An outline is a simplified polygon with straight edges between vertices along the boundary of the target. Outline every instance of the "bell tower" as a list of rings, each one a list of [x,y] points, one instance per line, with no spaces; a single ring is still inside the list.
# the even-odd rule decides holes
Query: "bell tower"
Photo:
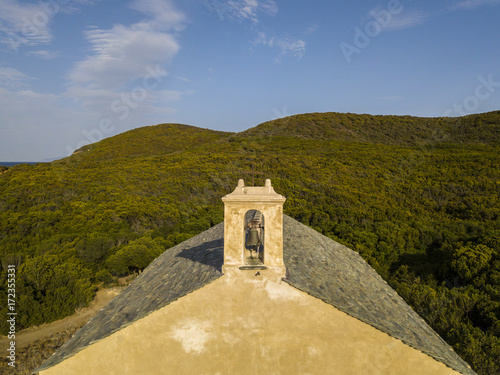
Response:
[[[224,258],[223,273],[230,275],[246,273],[251,274],[247,271],[253,271],[252,276],[258,272],[263,275],[267,274],[285,277],[285,268],[283,260],[283,205],[286,198],[276,193],[271,185],[271,180],[267,179],[264,187],[246,187],[244,181],[240,179],[236,188],[233,192],[222,198],[224,205]]]

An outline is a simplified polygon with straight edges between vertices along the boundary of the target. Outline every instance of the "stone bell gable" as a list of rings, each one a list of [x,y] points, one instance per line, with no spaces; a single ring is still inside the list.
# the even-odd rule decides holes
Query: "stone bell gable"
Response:
[[[260,270],[262,274],[272,273],[280,277],[285,277],[285,266],[283,260],[283,205],[286,198],[275,192],[268,178],[264,187],[248,187],[244,185],[244,181],[240,179],[236,188],[233,192],[222,198],[224,205],[224,264],[222,269],[224,274],[238,274],[244,271]],[[259,249],[256,255],[252,256],[253,249],[249,249],[249,239],[254,230]]]

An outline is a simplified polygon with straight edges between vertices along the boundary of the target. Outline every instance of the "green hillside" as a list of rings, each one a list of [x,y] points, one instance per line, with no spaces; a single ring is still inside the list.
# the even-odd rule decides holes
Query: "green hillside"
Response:
[[[214,142],[218,139],[225,137],[232,133],[215,131],[181,124],[161,124],[154,126],[149,126],[138,128],[81,148],[75,151],[75,155],[83,153],[86,156],[95,160],[124,157],[141,157],[167,154],[192,149],[205,144]]]
[[[251,181],[252,164],[261,173],[255,176],[256,184],[262,185],[265,178],[271,178],[276,191],[286,196],[285,213],[359,252],[479,374],[498,374],[500,369],[500,168],[500,111],[454,119],[359,115],[330,113],[297,115],[265,123],[238,134],[218,132],[182,125],[165,124],[133,130],[83,148],[70,157],[47,164],[14,166],[0,176],[0,255],[3,268],[0,281],[3,289],[7,288],[6,265],[18,265],[16,285],[19,329],[65,317],[90,301],[99,283],[111,283],[116,277],[142,269],[164,250],[222,221],[223,207],[220,198],[233,190],[239,177]],[[7,292],[2,290],[0,307],[6,306]],[[6,322],[1,322],[0,327],[6,332]]]
[[[297,137],[307,139],[338,140],[345,141],[376,143],[392,145],[413,145],[430,142],[485,143],[499,143],[500,135],[498,131],[499,111],[488,113],[457,118],[423,118],[407,116],[380,116],[336,113],[317,113],[296,115],[268,122],[238,134],[237,137],[267,136],[276,136]]]

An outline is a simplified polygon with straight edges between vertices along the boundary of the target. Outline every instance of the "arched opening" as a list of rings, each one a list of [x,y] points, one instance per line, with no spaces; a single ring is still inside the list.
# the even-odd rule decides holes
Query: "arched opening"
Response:
[[[252,266],[263,266],[265,258],[265,248],[264,237],[265,223],[263,214],[257,210],[249,210],[245,215],[245,229],[244,234],[245,238],[244,261],[245,265]]]

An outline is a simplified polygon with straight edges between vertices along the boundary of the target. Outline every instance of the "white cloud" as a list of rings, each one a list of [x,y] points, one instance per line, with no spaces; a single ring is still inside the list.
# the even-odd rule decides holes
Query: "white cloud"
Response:
[[[319,26],[318,24],[313,24],[306,28],[304,32],[304,35],[308,36],[313,34],[318,30]]]
[[[216,12],[221,20],[227,18],[233,20],[249,20],[255,23],[259,22],[258,18],[260,13],[271,15],[275,15],[278,11],[278,6],[274,0],[205,0],[205,5],[211,10]]]
[[[301,39],[295,39],[288,36],[282,37],[268,37],[266,33],[262,32],[258,32],[256,38],[251,42],[255,46],[263,45],[272,48],[276,48],[280,50],[279,54],[275,57],[274,62],[277,63],[281,63],[284,57],[288,55],[292,55],[295,59],[301,59],[304,55],[306,51],[306,42]]]
[[[255,25],[259,23],[259,18],[261,14],[275,16],[278,12],[278,6],[275,0],[204,0],[205,6],[210,10],[217,13],[221,21],[228,19],[232,21],[250,21],[252,24],[252,30],[257,36],[250,42],[254,47],[261,45],[271,47],[279,48],[281,52],[274,58],[275,63],[281,63],[284,56],[291,53],[296,59],[301,59],[305,52],[305,43],[303,40],[293,39],[289,37],[269,37],[263,32],[256,31]],[[316,31],[317,26],[313,25],[304,32],[312,34]],[[251,52],[255,49],[250,48]]]
[[[108,111],[109,111],[110,105],[114,100],[120,98],[120,92],[107,89],[89,88],[82,86],[75,85],[68,88],[67,92],[63,94],[66,98],[74,100],[83,106],[90,113],[103,114]]]
[[[389,24],[385,28],[392,30],[398,30],[402,29],[416,26],[422,24],[429,18],[429,14],[427,12],[419,10],[411,10],[407,11],[404,11],[397,15],[393,15],[391,20]]]
[[[0,16],[0,43],[7,45],[14,50],[17,51],[20,46],[33,46],[43,44],[49,44],[52,40],[52,34],[49,26],[53,17],[58,13],[62,12],[66,13],[74,11],[78,4],[87,3],[87,0],[71,0],[65,1],[63,6],[58,2],[41,2],[28,4],[22,3],[17,0],[0,0],[0,5],[1,9]]]
[[[29,55],[30,55],[41,58],[41,59],[50,60],[55,58],[58,57],[58,53],[53,51],[43,50],[38,50],[36,51],[31,51],[26,53]]]
[[[21,4],[17,1],[13,0],[1,0],[0,4],[2,9],[0,13],[0,31],[4,33],[2,36],[2,43],[9,44],[13,47],[20,44],[33,45],[48,43],[52,40],[52,35],[48,26],[50,17],[40,4]]]
[[[170,30],[170,29],[178,31],[182,30],[185,19],[185,15],[174,7],[172,0],[136,0],[131,4],[130,8],[134,9],[150,17],[142,24],[137,24],[137,26],[141,25],[142,27],[159,30]]]
[[[163,64],[171,60],[179,50],[179,45],[172,34],[148,29],[145,23],[129,26],[117,25],[110,30],[93,29],[87,32],[86,37],[92,45],[91,50],[93,54],[83,61],[79,62],[70,74],[71,81],[77,85],[87,85],[98,88],[117,88],[135,79],[145,75],[147,66],[159,63]]]
[[[500,0],[465,0],[460,2],[452,8],[452,10],[469,9],[474,9],[480,6],[487,5],[500,5]]]
[[[374,22],[383,30],[399,30],[416,26],[425,23],[430,17],[430,13],[423,10],[415,9],[408,9],[401,5],[396,11],[392,12],[388,11],[387,8],[380,6],[373,8],[361,19],[361,24],[363,28]]]
[[[0,67],[0,87],[11,89],[19,89],[27,87],[28,82],[31,78],[27,75],[13,68],[7,67]]]
[[[91,45],[91,55],[84,60],[78,63],[69,75],[72,85],[81,86],[96,89],[115,89],[147,74],[147,66],[163,65],[171,60],[177,53],[180,47],[172,30],[178,31],[182,29],[185,16],[174,8],[172,1],[148,0],[137,0],[130,7],[150,17],[137,23],[127,26],[118,24],[107,30],[101,29],[92,29],[86,32],[86,37]]]
[[[0,112],[2,116],[0,127],[1,150],[13,160],[37,160],[49,156],[62,156],[86,143],[97,141],[100,136],[109,136],[142,125],[146,121],[151,123],[164,121],[165,116],[174,112],[170,104],[193,91],[165,90],[166,65],[177,53],[180,47],[176,34],[184,28],[185,15],[173,8],[173,0],[135,0],[130,7],[140,12],[137,22],[129,25],[115,25],[107,29],[101,28],[90,29],[84,34],[89,44],[88,56],[75,64],[67,76],[68,82],[64,93],[55,95],[38,93],[30,88],[32,78],[18,70],[0,65]],[[13,0],[0,0],[0,6],[9,5],[14,9],[0,14],[0,32],[15,29],[12,25],[26,9]],[[25,53],[44,59],[54,58],[56,54],[47,49],[35,48]],[[48,21],[43,30],[44,39],[36,40],[35,36],[23,45],[33,45],[50,42],[51,36]],[[112,132],[103,133],[100,127],[103,122],[111,124]],[[46,149],[53,149],[54,155],[43,155]],[[26,17],[32,16],[35,11],[33,7]],[[4,21],[11,18],[9,25]],[[77,0],[68,2],[76,4]]]
[[[180,47],[174,32],[181,30],[184,26],[185,15],[174,8],[172,1],[158,0],[135,0],[130,8],[141,12],[146,18],[131,25],[115,25],[110,29],[101,29],[95,28],[87,31],[85,35],[90,44],[90,55],[82,61],[77,63],[69,75],[70,84],[66,95],[76,100],[89,110],[102,115],[108,115],[113,109],[121,115],[126,112],[117,110],[121,104],[116,104],[117,101],[121,102],[133,99],[128,106],[130,112],[138,112],[143,108],[150,108],[159,96],[160,84],[168,74],[164,69],[165,65],[175,57]]]
[[[68,82],[66,92],[61,96],[64,100],[72,102],[76,112],[82,109],[87,118],[87,124],[82,127],[95,136],[91,139],[81,134],[67,149],[75,149],[82,144],[98,140],[100,125],[103,121],[110,124],[115,134],[144,124],[145,121],[164,121],[165,115],[176,111],[169,106],[173,102],[192,92],[186,91],[165,90],[164,83],[168,74],[165,67],[178,53],[180,46],[177,40],[177,33],[184,28],[185,15],[173,7],[173,0],[135,0],[129,7],[139,12],[143,18],[132,24],[116,24],[109,29],[93,28],[86,31],[84,35],[89,44],[89,55],[75,64],[67,76]]]
[[[191,80],[185,77],[179,76],[173,76],[173,78],[175,78],[181,81],[186,82],[191,82]]]

